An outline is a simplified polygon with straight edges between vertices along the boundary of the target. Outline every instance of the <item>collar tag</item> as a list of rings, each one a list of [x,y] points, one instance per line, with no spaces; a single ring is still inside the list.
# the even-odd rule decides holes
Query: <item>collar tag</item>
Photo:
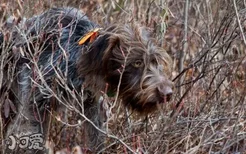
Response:
[[[103,29],[101,28],[96,28],[92,30],[87,33],[80,39],[78,43],[79,45],[83,45],[85,42],[89,40],[90,44],[91,43],[96,39],[99,34],[99,30]]]

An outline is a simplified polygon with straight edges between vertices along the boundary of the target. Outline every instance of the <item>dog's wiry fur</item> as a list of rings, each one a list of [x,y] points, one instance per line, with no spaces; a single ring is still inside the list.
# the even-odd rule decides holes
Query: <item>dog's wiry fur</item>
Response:
[[[168,73],[170,67],[171,61],[166,52],[161,48],[157,47],[149,37],[146,31],[136,24],[115,24],[106,26],[99,32],[99,36],[92,42],[87,41],[82,45],[77,45],[80,38],[98,26],[89,20],[83,13],[76,9],[72,8],[54,8],[38,16],[36,16],[25,21],[20,28],[14,24],[0,35],[1,45],[1,54],[8,52],[11,58],[10,59],[16,66],[11,86],[6,85],[11,80],[7,78],[7,66],[5,66],[4,75],[6,78],[3,83],[1,94],[5,93],[4,90],[11,94],[11,99],[17,107],[18,112],[8,126],[6,133],[6,137],[11,134],[17,135],[40,132],[45,134],[47,131],[44,123],[37,121],[38,117],[42,117],[49,110],[52,102],[58,102],[58,104],[72,104],[74,101],[83,102],[83,106],[85,115],[100,128],[103,122],[100,117],[100,107],[98,107],[99,99],[105,89],[111,93],[118,93],[120,98],[125,106],[144,115],[156,110],[156,106],[169,100],[172,93],[172,84],[168,77]],[[87,124],[87,135],[90,141],[87,145],[94,150],[102,141],[98,132],[92,125]],[[3,36],[6,31],[10,31],[14,37],[6,41],[11,42],[11,50],[7,50],[3,45],[4,41]],[[80,98],[82,90],[84,98]],[[17,54],[13,49],[19,51]],[[7,96],[3,95],[2,100]],[[72,91],[76,91],[73,96]]]

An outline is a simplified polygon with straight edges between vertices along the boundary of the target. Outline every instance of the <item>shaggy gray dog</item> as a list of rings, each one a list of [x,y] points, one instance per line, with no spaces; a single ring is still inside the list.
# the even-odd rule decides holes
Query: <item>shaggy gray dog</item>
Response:
[[[6,139],[6,152],[27,153],[44,152],[43,145],[46,139],[48,118],[48,114],[58,106],[64,105],[69,109],[76,102],[80,102],[80,109],[71,108],[72,110],[81,111],[91,122],[87,121],[86,128],[89,140],[87,144],[92,150],[96,150],[103,141],[103,134],[98,131],[95,127],[102,128],[103,120],[103,112],[99,104],[101,96],[106,94],[111,95],[117,95],[125,106],[143,115],[145,115],[157,109],[157,105],[164,103],[170,100],[172,93],[172,83],[168,78],[168,69],[170,68],[171,60],[167,53],[161,48],[156,46],[151,40],[144,29],[134,24],[114,24],[101,28],[97,25],[89,20],[82,12],[74,8],[54,8],[47,11],[42,14],[26,20],[19,24],[15,21],[6,23],[5,28],[1,33],[0,37],[1,45],[1,55],[9,62],[4,66],[1,93],[1,98],[5,103],[3,106],[10,106],[11,111],[6,107],[4,109],[6,120],[6,131],[5,135]]]

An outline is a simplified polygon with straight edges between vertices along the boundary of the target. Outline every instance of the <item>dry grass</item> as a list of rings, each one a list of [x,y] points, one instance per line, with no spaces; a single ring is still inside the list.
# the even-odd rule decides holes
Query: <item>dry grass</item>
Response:
[[[183,46],[184,24],[184,9],[185,1],[159,0],[137,0],[133,1],[127,0],[97,0],[90,1],[64,0],[60,3],[53,0],[35,1],[27,1],[15,0],[1,3],[0,12],[5,12],[1,17],[1,23],[10,15],[14,15],[18,18],[24,16],[29,17],[53,6],[73,6],[78,7],[87,13],[92,20],[104,25],[113,22],[129,22],[135,20],[147,27],[150,32],[174,59],[172,79],[176,83],[181,77],[183,79],[180,85],[176,84],[176,91],[182,87],[182,93],[174,95],[173,99],[169,104],[165,104],[157,113],[152,114],[145,118],[139,118],[125,110],[119,105],[114,107],[106,124],[109,137],[106,142],[106,147],[103,153],[128,153],[129,151],[125,145],[137,153],[185,153],[189,154],[196,153],[246,153],[246,72],[245,43],[242,36],[245,35],[245,9],[246,5],[243,0],[236,1],[236,7],[228,0],[210,0],[206,1],[200,0],[194,1],[190,1],[188,12],[188,48],[184,55],[184,68],[182,72],[178,72],[178,67],[179,54]],[[51,139],[55,145],[55,150],[65,149],[71,152],[73,146],[78,145],[84,153],[90,153],[82,143],[87,139],[83,137],[83,127],[80,125],[76,125],[81,118],[79,114],[69,109],[65,111],[67,117],[61,121],[69,122],[70,126],[57,120],[57,115],[52,117],[50,132]],[[1,68],[6,63],[1,61]],[[124,144],[120,143],[118,139],[124,142]],[[235,8],[239,11],[236,15]],[[110,137],[111,134],[116,137]]]

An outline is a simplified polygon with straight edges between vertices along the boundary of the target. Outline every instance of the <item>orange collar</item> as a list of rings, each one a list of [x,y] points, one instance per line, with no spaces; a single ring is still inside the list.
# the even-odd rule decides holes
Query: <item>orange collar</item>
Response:
[[[90,42],[91,44],[94,40],[95,42],[95,40],[99,34],[99,30],[103,29],[101,28],[96,28],[92,30],[87,33],[80,39],[78,43],[79,45],[83,45],[86,41],[90,39],[89,43]]]

